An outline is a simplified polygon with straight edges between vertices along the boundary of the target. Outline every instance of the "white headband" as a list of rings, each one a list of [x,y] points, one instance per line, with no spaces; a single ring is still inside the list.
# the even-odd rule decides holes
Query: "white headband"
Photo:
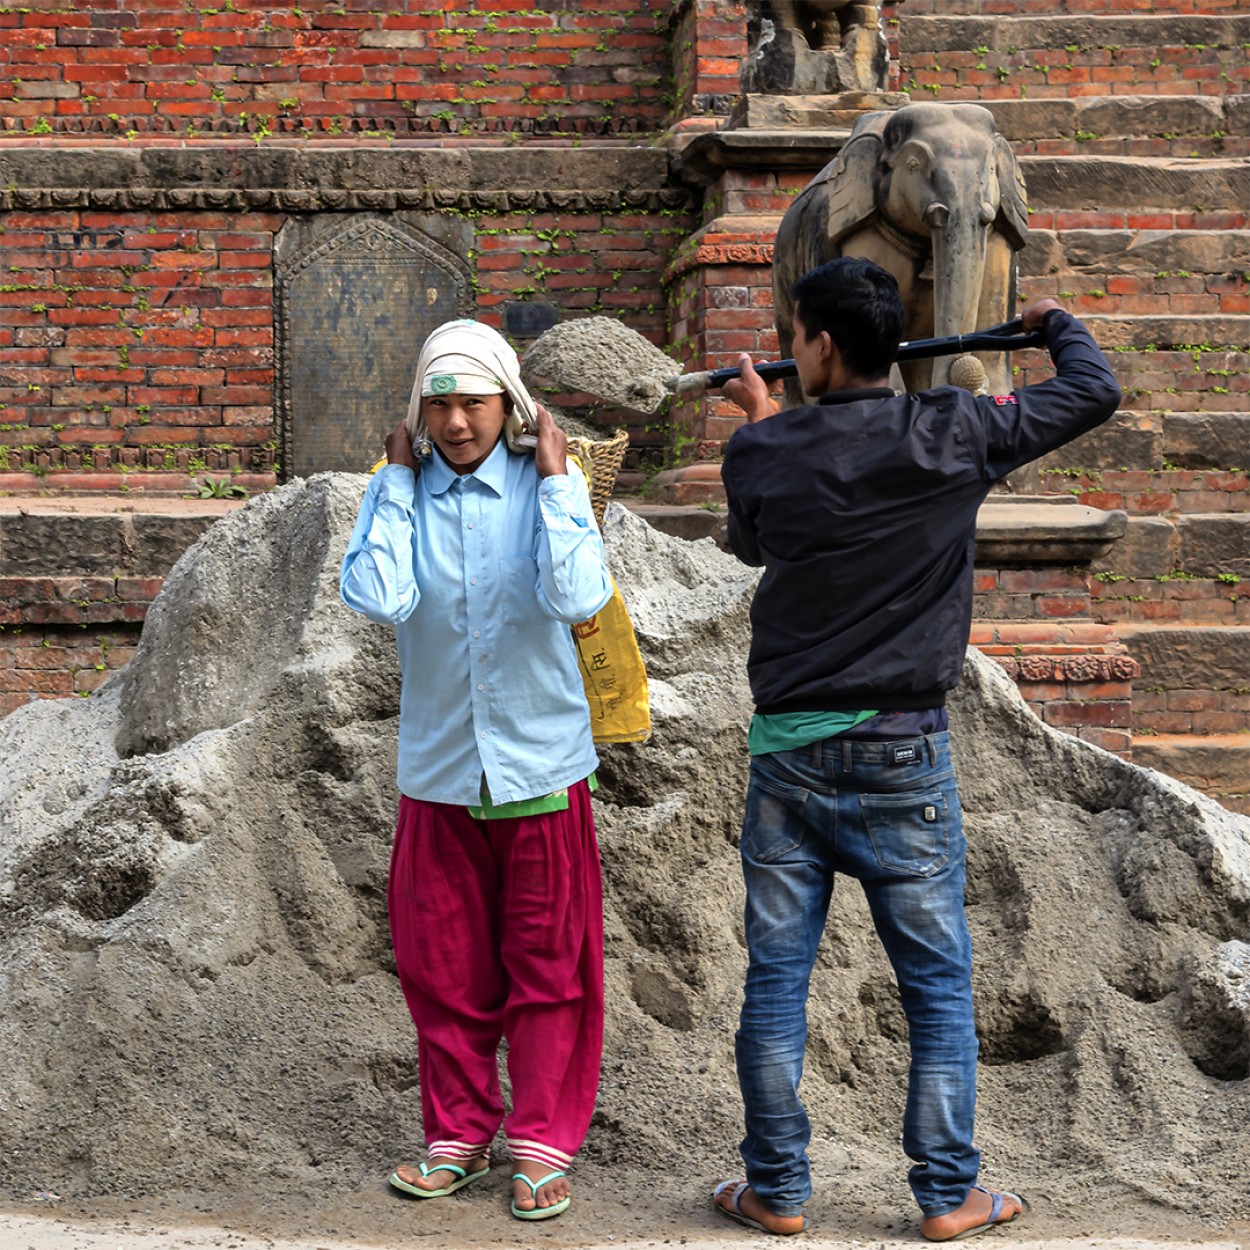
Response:
[[[506,388],[496,375],[483,367],[482,362],[461,354],[451,354],[438,357],[427,365],[421,384],[422,397],[450,394],[456,392],[473,395],[502,394]]]
[[[426,379],[438,376],[455,376],[458,389],[470,394],[505,393],[512,397],[515,413],[529,430],[537,430],[537,405],[521,379],[519,361],[515,351],[499,333],[490,327],[471,320],[456,320],[437,327],[427,338],[420,352],[406,422],[410,436],[419,439],[427,436],[420,409],[422,397],[434,391],[426,391]],[[463,373],[494,379],[493,384],[486,390],[477,382],[472,387],[459,385]],[[442,367],[450,358],[463,362],[464,367],[446,369]]]

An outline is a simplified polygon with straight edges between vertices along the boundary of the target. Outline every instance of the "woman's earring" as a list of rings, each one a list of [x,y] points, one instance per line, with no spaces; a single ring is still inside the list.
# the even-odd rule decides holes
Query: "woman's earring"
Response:
[[[412,448],[414,456],[419,460],[427,458],[432,454],[433,448],[430,440],[426,437],[420,437],[413,440]]]

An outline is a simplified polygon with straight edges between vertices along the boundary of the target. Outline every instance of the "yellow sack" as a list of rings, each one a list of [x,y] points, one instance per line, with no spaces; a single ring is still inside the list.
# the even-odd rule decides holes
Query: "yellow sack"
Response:
[[[643,741],[650,737],[651,730],[646,672],[630,620],[618,588],[613,580],[613,597],[596,616],[572,628],[587,700],[590,708],[592,735],[595,742],[602,744]]]
[[[593,741],[598,744],[646,741],[651,735],[649,696],[645,668],[622,596],[614,580],[612,598],[595,617],[572,627],[585,693],[590,710]],[[568,455],[587,478],[596,520],[601,529],[609,491],[615,477],[614,467],[600,468],[597,484],[594,451],[606,451],[609,460],[617,460],[628,438],[622,433],[611,443],[592,444],[585,440],[572,440]]]

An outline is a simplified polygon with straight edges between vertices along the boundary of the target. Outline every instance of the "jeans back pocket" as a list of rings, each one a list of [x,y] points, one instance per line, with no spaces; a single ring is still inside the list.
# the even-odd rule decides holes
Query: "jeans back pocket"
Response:
[[[742,850],[753,861],[766,864],[773,862],[802,844],[805,836],[805,811],[810,790],[782,780],[760,767],[753,759],[750,770],[743,829]]]
[[[860,796],[861,814],[878,863],[885,870],[916,877],[930,877],[945,867],[950,855],[948,805],[946,795],[937,788],[921,791],[882,793],[867,793]]]

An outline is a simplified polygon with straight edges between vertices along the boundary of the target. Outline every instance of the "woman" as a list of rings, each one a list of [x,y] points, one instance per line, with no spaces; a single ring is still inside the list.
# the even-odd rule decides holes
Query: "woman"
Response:
[[[398,1167],[390,1184],[420,1198],[445,1196],[487,1175],[491,1142],[502,1121],[514,1163],[512,1213],[520,1219],[550,1219],[570,1206],[567,1169],[587,1130],[597,1088],[603,1029],[602,890],[590,798],[597,757],[569,626],[596,615],[612,594],[584,477],[568,465],[565,436],[521,384],[516,355],[499,333],[475,322],[455,321],[435,329],[421,351],[407,420],[386,437],[387,462],[371,481],[342,567],[341,593],[348,606],[395,628],[402,676],[398,771],[401,796],[387,897],[398,974],[416,1028],[427,1160],[416,1168]],[[499,1039],[507,1039],[513,1108],[504,1118],[497,1067]]]

